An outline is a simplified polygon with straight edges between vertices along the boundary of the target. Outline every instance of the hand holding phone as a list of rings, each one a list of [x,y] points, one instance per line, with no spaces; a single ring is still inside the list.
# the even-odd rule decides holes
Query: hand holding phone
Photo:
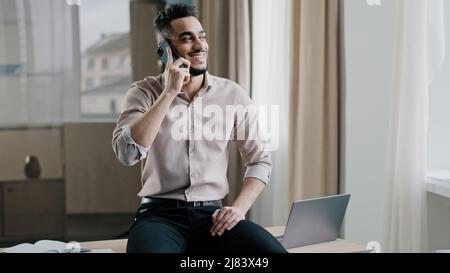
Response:
[[[165,40],[159,44],[157,52],[165,66],[165,72],[164,70],[165,78],[165,88],[168,92],[176,94],[180,93],[182,86],[190,81],[190,77],[189,68],[190,62],[184,58],[180,58],[175,49],[171,46],[169,41]]]
[[[159,56],[164,65],[167,66],[167,65],[169,61],[168,50],[167,50],[169,47],[172,52],[172,61],[175,62],[179,57],[178,53],[177,53],[176,49],[173,48],[168,40],[164,39],[159,45],[158,50],[157,48],[157,53]],[[184,68],[188,67],[184,64],[183,64],[179,67]]]

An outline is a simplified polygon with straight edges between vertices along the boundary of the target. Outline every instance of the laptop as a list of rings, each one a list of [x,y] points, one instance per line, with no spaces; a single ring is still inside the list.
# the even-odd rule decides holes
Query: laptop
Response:
[[[337,240],[340,229],[350,197],[350,194],[337,195],[297,201],[293,202],[284,235],[276,237],[285,248],[291,248]]]

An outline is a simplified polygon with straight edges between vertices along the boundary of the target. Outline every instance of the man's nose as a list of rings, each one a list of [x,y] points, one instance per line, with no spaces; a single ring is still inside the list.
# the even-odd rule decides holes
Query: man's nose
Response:
[[[196,36],[193,47],[196,51],[205,51],[206,49],[206,42],[203,41],[197,37]]]

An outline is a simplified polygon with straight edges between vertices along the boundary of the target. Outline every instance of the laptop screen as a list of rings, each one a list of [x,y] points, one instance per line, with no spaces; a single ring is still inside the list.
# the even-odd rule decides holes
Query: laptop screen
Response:
[[[340,229],[350,197],[350,194],[337,195],[317,198],[297,201],[293,202],[291,209],[282,244],[286,248],[291,248],[331,241],[337,240]]]

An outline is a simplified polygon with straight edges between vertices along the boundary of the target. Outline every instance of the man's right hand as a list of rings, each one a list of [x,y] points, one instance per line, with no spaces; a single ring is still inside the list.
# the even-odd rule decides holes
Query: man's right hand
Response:
[[[167,49],[168,59],[168,63],[166,66],[164,73],[165,83],[165,87],[164,91],[175,95],[181,92],[182,86],[190,81],[190,76],[189,69],[191,63],[187,60],[183,58],[178,58],[174,63],[173,61],[172,52],[169,46]],[[184,63],[185,67],[179,67]]]

